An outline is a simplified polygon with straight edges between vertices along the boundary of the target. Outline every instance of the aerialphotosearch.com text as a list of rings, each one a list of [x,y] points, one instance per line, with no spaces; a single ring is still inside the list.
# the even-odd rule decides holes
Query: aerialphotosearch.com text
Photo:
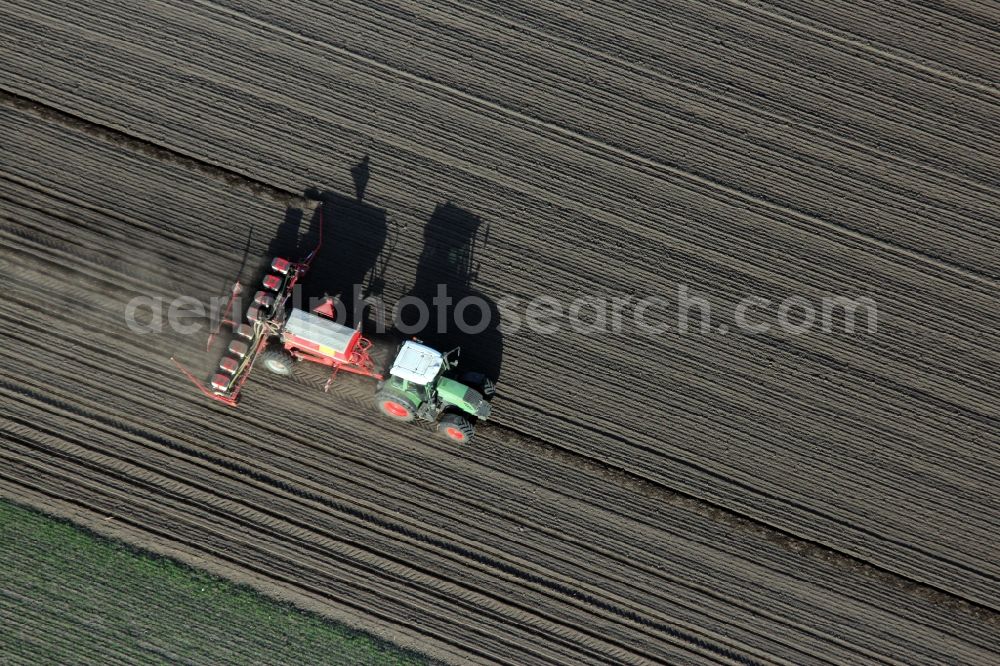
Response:
[[[567,299],[541,293],[530,298],[506,295],[493,302],[479,295],[451,296],[447,285],[441,284],[432,298],[405,296],[389,304],[381,296],[365,295],[359,284],[345,303],[340,297],[334,298],[337,322],[353,325],[364,319],[379,333],[393,329],[410,336],[430,331],[443,335],[456,331],[470,336],[493,328],[508,336],[526,329],[536,334],[557,335],[568,331],[584,334],[621,333],[655,336],[673,332],[681,334],[712,335],[735,333],[755,335],[777,332],[799,336],[809,332],[853,334],[857,332],[876,334],[878,323],[878,306],[871,297],[835,295],[809,298],[792,294],[780,298],[749,295],[736,301],[717,299],[681,283],[672,295],[627,295],[583,294]],[[231,297],[217,297],[205,302],[189,297],[168,298],[141,296],[132,299],[125,308],[126,323],[135,334],[159,333],[166,329],[183,334],[197,333],[218,320]],[[319,299],[305,299],[297,289],[286,306],[311,310]],[[237,314],[247,305],[237,298],[230,307]],[[345,321],[348,310],[354,313],[353,322]]]

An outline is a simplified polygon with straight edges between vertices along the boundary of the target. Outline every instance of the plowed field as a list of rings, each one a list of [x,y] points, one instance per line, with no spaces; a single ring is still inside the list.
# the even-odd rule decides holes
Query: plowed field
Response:
[[[245,584],[442,660],[457,663],[995,663],[1000,657],[1000,332],[1000,88],[1000,11],[992,3],[683,1],[676,3],[440,2],[218,2],[66,3],[15,0],[0,5],[0,259],[6,339],[0,350],[0,493]],[[214,364],[200,334],[134,332],[124,316],[132,298],[221,297],[237,274],[254,281],[267,257],[298,242],[287,215],[309,187],[323,193],[326,237],[316,277],[326,284],[376,283],[388,302],[444,282],[494,303],[658,296],[675,312],[680,285],[712,304],[711,322],[657,332],[580,330],[561,318],[554,333],[506,326],[463,341],[469,361],[500,377],[493,418],[467,447],[448,445],[422,428],[386,423],[364,404],[366,389],[350,382],[328,396],[307,373],[296,382],[256,371],[237,411],[204,400],[168,360],[175,353],[203,373]],[[731,326],[734,305],[746,298],[867,298],[878,305],[877,330],[748,333]],[[469,271],[456,277],[443,257],[465,229]]]

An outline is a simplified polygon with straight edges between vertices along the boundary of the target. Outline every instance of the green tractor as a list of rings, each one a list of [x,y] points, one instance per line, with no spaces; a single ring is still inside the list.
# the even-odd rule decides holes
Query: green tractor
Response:
[[[376,397],[376,405],[384,415],[394,420],[408,422],[418,419],[429,422],[436,422],[436,429],[441,436],[455,442],[467,442],[472,438],[476,421],[488,419],[490,412],[489,399],[493,396],[494,387],[491,381],[478,373],[468,373],[459,380],[454,377],[458,362],[458,348],[445,355],[415,339],[401,344],[389,370],[387,378],[379,382]]]

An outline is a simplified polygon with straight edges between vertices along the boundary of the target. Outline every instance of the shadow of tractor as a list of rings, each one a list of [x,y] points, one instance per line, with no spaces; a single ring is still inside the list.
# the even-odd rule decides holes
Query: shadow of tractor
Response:
[[[477,253],[488,244],[489,230],[480,217],[451,203],[437,205],[424,229],[424,243],[412,289],[400,302],[398,326],[404,331],[443,351],[461,346],[460,367],[465,371],[480,372],[495,383],[499,380],[502,362],[503,341],[500,329],[500,316],[496,303],[473,287],[478,273]]]

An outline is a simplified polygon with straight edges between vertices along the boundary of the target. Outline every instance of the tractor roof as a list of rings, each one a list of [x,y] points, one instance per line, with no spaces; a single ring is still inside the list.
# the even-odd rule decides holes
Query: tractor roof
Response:
[[[391,375],[419,385],[424,385],[434,380],[444,363],[443,355],[439,352],[428,346],[412,341],[407,341],[402,346],[396,357],[390,370]]]

